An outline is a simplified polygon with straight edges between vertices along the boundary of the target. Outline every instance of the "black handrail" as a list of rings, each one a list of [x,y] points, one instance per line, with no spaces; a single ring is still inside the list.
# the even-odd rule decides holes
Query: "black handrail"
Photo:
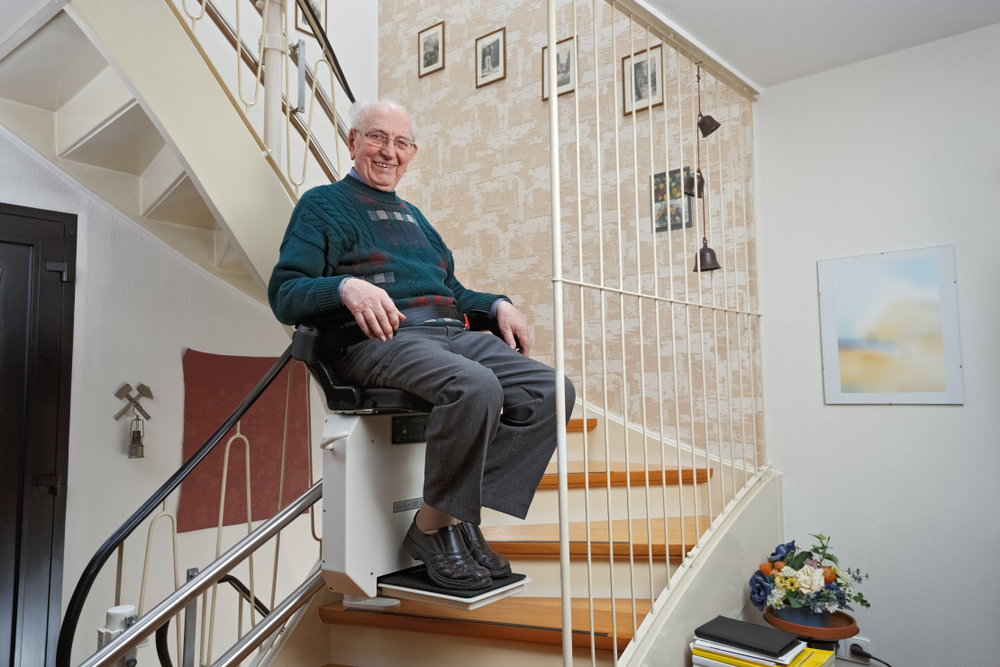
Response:
[[[184,463],[136,512],[132,514],[98,550],[85,568],[72,595],[64,617],[57,645],[56,667],[70,667],[71,653],[75,633],[87,596],[103,565],[115,550],[163,501],[208,454],[236,424],[288,363],[292,356],[292,345],[290,345],[272,367],[236,409],[195,454]]]
[[[325,30],[320,24],[315,10],[309,0],[296,0],[299,8],[301,10],[321,47],[327,61],[351,103],[357,102],[347,82],[346,78],[334,52]],[[330,96],[334,95],[336,91],[330,91]]]

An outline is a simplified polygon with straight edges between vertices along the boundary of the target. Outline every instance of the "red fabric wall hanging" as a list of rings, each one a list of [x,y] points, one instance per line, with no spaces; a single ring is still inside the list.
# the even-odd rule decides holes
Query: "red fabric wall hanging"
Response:
[[[183,358],[185,390],[183,456],[185,461],[195,453],[242,401],[275,362],[277,358],[227,356],[204,353],[188,349]],[[278,512],[278,504],[289,363],[241,420],[240,431],[250,442],[252,520],[267,520]],[[236,432],[235,426],[182,483],[177,517],[178,531],[183,532],[216,527],[218,523],[225,445]],[[294,370],[290,402],[283,507],[306,491],[311,478],[308,468],[308,416],[306,412],[307,370],[299,364]],[[245,443],[237,438],[230,447],[224,525],[246,524],[246,500]]]

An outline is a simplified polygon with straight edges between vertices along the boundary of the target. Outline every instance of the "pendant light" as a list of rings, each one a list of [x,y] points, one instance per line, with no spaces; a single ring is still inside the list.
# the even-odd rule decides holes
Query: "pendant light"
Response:
[[[714,250],[708,246],[707,236],[707,221],[705,213],[704,186],[705,182],[700,169],[700,137],[696,133],[696,164],[697,168],[694,176],[689,176],[685,181],[685,193],[689,196],[696,196],[702,199],[702,224],[706,234],[703,238],[703,245],[699,250],[696,256],[693,271],[698,272],[714,271],[721,268]],[[701,135],[706,137],[715,131],[721,124],[710,116],[704,116],[701,112],[701,82],[700,63],[698,63],[697,77],[699,118],[698,125]]]

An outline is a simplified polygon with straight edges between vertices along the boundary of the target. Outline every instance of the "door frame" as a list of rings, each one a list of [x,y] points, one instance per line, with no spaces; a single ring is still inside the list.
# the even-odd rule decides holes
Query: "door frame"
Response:
[[[48,606],[45,646],[46,665],[54,664],[61,618],[67,491],[73,343],[78,226],[78,215],[0,203],[0,214],[63,224],[63,240],[61,261],[66,263],[69,281],[62,283],[58,337],[59,350],[58,407],[54,417],[56,421],[55,470],[32,470],[25,461],[23,494],[34,493],[39,476],[57,476],[61,481],[49,489],[53,496],[53,505],[49,553],[33,553],[22,550],[22,557],[48,558],[49,562],[48,581],[48,598],[43,602]],[[40,294],[39,277],[53,274],[44,267],[43,253],[51,262],[51,248],[45,248],[40,238],[28,238],[6,234],[0,227],[0,241],[33,244],[33,260],[39,263],[38,269],[34,268],[29,299],[29,316],[32,338],[29,354],[37,358],[40,353],[40,341],[37,318]],[[19,587],[18,616],[23,618],[22,610],[25,606],[42,604],[42,600],[22,598],[23,587]],[[35,379],[30,377],[26,385],[27,415],[31,414],[32,391],[31,386]],[[21,631],[22,626],[19,620],[15,627]],[[22,634],[18,633],[15,641],[20,641]]]

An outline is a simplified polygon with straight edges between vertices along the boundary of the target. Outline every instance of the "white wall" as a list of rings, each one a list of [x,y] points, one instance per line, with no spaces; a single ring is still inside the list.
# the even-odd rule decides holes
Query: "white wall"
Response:
[[[1000,464],[1000,312],[997,306],[1000,192],[1000,88],[995,72],[1000,58],[1000,24],[980,30],[770,88],[761,97],[756,109],[761,279],[765,315],[764,359],[767,432],[771,459],[784,476],[786,538],[810,544],[809,533],[832,534],[834,551],[845,565],[869,571],[872,579],[860,587],[874,607],[855,615],[876,656],[896,666],[993,665],[1000,650],[1000,582],[994,562],[1000,547],[1000,504],[996,497]],[[826,406],[823,396],[816,269],[817,260],[953,243],[957,265],[958,303],[966,397],[964,406]]]
[[[79,216],[75,320],[63,602],[64,608],[87,561],[99,546],[181,463],[184,394],[182,356],[186,348],[221,354],[279,356],[290,340],[267,308],[215,278],[91,194],[0,129],[0,202],[73,213]],[[146,423],[145,459],[127,460],[127,419],[115,423],[113,415],[124,405],[112,394],[125,382],[148,384],[155,400],[142,402],[153,418]],[[78,628],[74,665],[95,649],[95,629],[104,624],[103,610],[113,605],[114,558],[103,569]],[[166,570],[151,578],[146,610],[172,589],[166,524],[158,523],[153,562]],[[215,532],[207,530],[181,535],[181,568],[206,566],[214,552]],[[129,543],[125,603],[136,604],[148,521]],[[293,573],[282,571],[282,584],[298,584],[319,551],[316,546],[301,555]],[[256,567],[259,586],[270,583],[270,568],[262,555]],[[224,550],[246,532],[234,526],[224,533]],[[308,535],[300,534],[286,541],[297,549],[310,542]],[[167,506],[175,511],[177,494],[173,495]],[[231,593],[219,597],[232,605]]]

